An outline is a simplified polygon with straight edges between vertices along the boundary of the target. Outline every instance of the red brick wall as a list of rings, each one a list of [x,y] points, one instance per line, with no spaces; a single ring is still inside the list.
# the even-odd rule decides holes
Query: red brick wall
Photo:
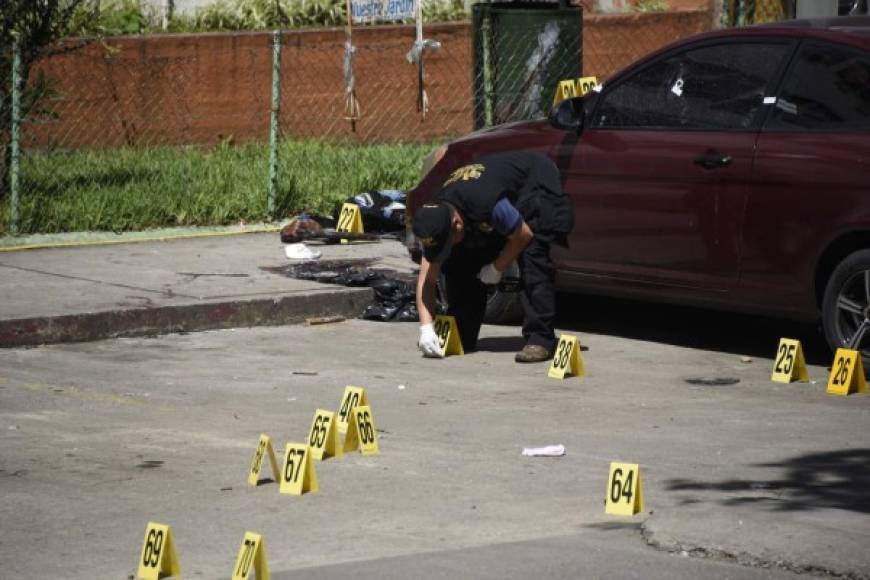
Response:
[[[167,35],[115,38],[47,59],[37,68],[49,78],[56,95],[48,104],[49,112],[27,123],[26,147],[113,147],[123,145],[213,144],[227,139],[237,142],[268,139],[271,93],[271,33],[240,33],[232,34]],[[418,114],[416,68],[404,59],[415,38],[412,25],[355,29],[353,40],[358,50],[354,65],[356,88],[362,114],[354,132],[344,117],[345,102],[343,72],[344,32],[340,29],[285,32],[283,36],[281,126],[283,137],[344,138],[361,141],[435,141],[471,131],[471,25],[464,23],[426,26],[425,36],[442,42],[441,50],[426,52],[426,77],[431,109],[425,120]],[[710,28],[711,18],[709,11],[618,15],[584,15],[584,73],[603,79],[640,56],[671,41]]]

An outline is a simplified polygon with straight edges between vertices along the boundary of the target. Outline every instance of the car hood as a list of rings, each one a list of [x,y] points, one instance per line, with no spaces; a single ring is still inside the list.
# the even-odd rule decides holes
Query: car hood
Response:
[[[464,145],[470,142],[486,141],[532,135],[551,135],[556,132],[545,118],[531,121],[517,121],[480,129],[463,136],[451,142],[450,145]]]

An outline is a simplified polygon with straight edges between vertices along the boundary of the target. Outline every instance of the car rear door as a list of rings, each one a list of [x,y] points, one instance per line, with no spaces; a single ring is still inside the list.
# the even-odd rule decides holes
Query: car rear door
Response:
[[[755,39],[741,42],[718,40],[671,51],[617,79],[603,90],[564,171],[565,186],[575,203],[575,228],[570,241],[570,250],[555,256],[560,269],[583,275],[670,286],[725,290],[736,282],[740,261],[740,231],[760,119],[771,82],[777,76],[794,44],[788,41]]]
[[[807,40],[802,43],[785,76],[775,104],[771,110],[760,135],[754,172],[756,183],[748,202],[745,230],[745,256],[741,276],[741,290],[778,309],[811,312],[815,310],[814,274],[821,252],[838,236],[866,231],[870,216],[870,51],[819,40]]]

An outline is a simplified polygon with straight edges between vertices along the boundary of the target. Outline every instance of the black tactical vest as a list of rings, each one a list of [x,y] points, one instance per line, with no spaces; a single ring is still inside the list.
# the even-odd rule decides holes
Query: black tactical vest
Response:
[[[443,185],[436,198],[450,203],[460,211],[466,223],[466,232],[474,235],[487,234],[493,230],[488,222],[496,204],[501,197],[507,197],[520,213],[534,233],[552,236],[555,240],[563,240],[573,227],[573,207],[570,199],[562,190],[559,172],[554,163],[544,154],[530,151],[519,151],[486,155],[454,171]]]

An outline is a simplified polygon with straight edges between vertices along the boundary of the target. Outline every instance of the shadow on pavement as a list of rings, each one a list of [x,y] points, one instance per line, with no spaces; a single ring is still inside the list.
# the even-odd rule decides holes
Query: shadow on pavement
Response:
[[[800,340],[808,364],[830,367],[832,355],[817,325],[782,319],[775,319],[752,315],[714,311],[697,308],[576,294],[558,294],[556,326],[563,329],[636,339],[764,358],[773,358],[780,338],[786,337]]]
[[[493,352],[517,352],[521,350],[525,343],[524,339],[520,336],[518,331],[518,335],[514,337],[482,337],[477,341],[476,351]]]
[[[784,478],[768,480],[751,480],[735,479],[712,483],[680,479],[667,481],[669,491],[717,491],[732,494],[742,494],[724,500],[722,504],[732,506],[754,504],[778,511],[807,511],[820,508],[835,508],[870,514],[870,449],[854,449],[802,455],[776,463],[755,464],[756,467],[781,468],[785,471]]]

